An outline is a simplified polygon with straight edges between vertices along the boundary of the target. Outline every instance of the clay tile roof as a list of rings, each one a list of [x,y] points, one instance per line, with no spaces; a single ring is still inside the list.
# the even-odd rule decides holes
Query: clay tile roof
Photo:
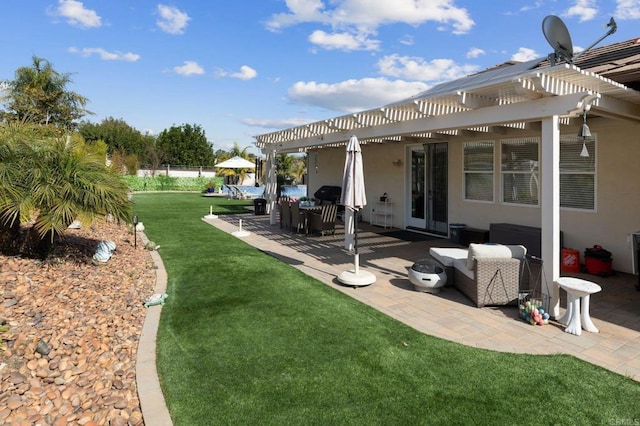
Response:
[[[588,70],[625,85],[636,90],[640,90],[640,37],[628,40],[594,48],[586,52],[577,58],[574,62],[575,65],[584,70]],[[547,60],[540,63],[539,68],[550,65]]]

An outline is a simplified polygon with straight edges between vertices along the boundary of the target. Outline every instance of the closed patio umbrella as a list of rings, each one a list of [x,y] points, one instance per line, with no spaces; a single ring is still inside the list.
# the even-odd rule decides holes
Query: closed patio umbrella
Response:
[[[353,212],[345,222],[345,245],[348,249],[350,245],[350,234],[353,233],[354,269],[342,272],[337,279],[344,284],[355,286],[369,285],[375,282],[376,278],[372,273],[360,270],[359,265],[358,240],[358,225],[357,223],[358,213],[366,204],[366,199],[361,148],[358,140],[356,136],[352,136],[349,141],[346,151],[346,156],[342,187],[341,204],[345,206],[345,213]],[[353,218],[353,229],[351,226],[351,215]]]

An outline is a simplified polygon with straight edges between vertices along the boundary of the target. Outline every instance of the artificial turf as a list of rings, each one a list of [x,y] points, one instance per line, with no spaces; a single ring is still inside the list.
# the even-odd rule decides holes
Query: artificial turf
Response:
[[[216,214],[242,211],[247,202],[173,193],[135,195],[136,213],[145,223],[147,236],[161,246],[160,252],[168,272],[168,298],[162,312],[157,342],[158,370],[168,407],[175,425],[335,425],[514,424],[529,425],[552,424],[633,424],[640,421],[640,383],[567,355],[546,356],[509,354],[473,348],[425,335],[347,296],[200,220],[213,202]]]

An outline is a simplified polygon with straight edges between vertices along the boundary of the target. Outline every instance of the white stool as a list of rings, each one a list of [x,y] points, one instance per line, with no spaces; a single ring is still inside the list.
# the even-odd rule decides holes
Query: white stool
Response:
[[[569,277],[559,277],[556,283],[567,292],[567,309],[564,316],[558,321],[566,325],[565,332],[580,336],[583,328],[587,331],[597,333],[599,332],[591,320],[589,313],[589,305],[590,295],[601,291],[601,287],[595,283],[577,278]]]

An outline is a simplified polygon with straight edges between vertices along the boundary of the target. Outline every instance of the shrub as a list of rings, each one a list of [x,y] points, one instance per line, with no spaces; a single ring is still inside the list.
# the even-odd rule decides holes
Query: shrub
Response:
[[[170,177],[162,175],[153,177],[147,176],[143,177],[137,176],[122,176],[122,178],[131,191],[193,191],[202,192],[206,190],[211,182],[215,182],[216,188],[223,184],[223,177],[217,177],[212,178],[208,177]]]

